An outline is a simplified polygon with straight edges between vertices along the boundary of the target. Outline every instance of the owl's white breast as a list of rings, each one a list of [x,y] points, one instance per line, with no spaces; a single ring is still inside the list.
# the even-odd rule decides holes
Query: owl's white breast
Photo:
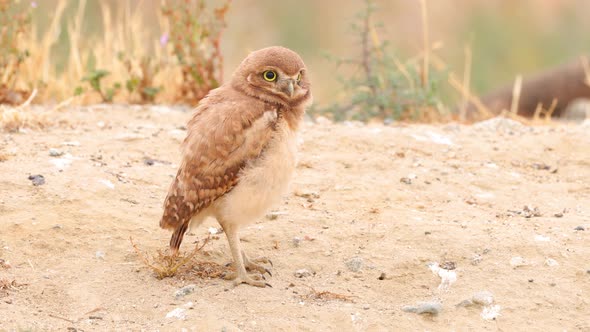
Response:
[[[252,222],[263,216],[272,206],[280,202],[282,197],[286,193],[291,178],[296,166],[297,136],[289,127],[285,121],[280,121],[273,137],[261,156],[242,170],[238,183],[233,190],[220,199],[216,205],[215,214],[218,219],[222,219],[226,223],[233,223],[240,224]]]

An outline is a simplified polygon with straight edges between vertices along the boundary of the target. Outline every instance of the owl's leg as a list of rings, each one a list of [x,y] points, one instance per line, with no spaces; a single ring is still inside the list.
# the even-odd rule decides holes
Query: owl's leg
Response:
[[[234,280],[234,285],[238,285],[244,283],[254,286],[261,287],[271,286],[263,281],[255,280],[247,274],[242,253],[240,246],[240,242],[238,234],[238,228],[233,225],[227,225],[223,227],[227,237],[230,248],[234,262],[234,264],[236,271],[236,276]]]
[[[271,276],[272,276],[272,274],[269,269],[261,265],[260,265],[256,263],[269,264],[272,266],[272,262],[266,257],[259,257],[252,259],[248,258],[244,251],[242,251],[242,255],[245,266],[246,269],[252,271],[256,271],[262,274],[267,273]]]

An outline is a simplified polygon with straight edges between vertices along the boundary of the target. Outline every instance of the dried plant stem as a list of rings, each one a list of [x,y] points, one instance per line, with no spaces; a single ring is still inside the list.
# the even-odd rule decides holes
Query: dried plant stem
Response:
[[[461,93],[467,95],[470,102],[473,103],[481,117],[484,118],[490,118],[494,116],[494,115],[481,101],[478,97],[471,94],[469,90],[464,87],[463,85],[456,77],[453,73],[450,73],[448,80],[451,86]]]
[[[420,0],[422,21],[423,39],[423,44],[424,52],[423,63],[422,78],[422,82],[423,88],[427,88],[429,81],[429,54],[430,44],[429,37],[428,16],[426,0]]]
[[[519,102],[521,93],[522,85],[522,75],[517,75],[514,82],[510,112],[515,115],[518,113]]]
[[[463,86],[465,89],[462,94],[462,102],[459,117],[461,122],[464,122],[466,118],[466,113],[469,102],[470,86],[471,73],[472,61],[472,52],[470,46],[465,46],[464,51],[465,56],[465,60],[463,76]]]

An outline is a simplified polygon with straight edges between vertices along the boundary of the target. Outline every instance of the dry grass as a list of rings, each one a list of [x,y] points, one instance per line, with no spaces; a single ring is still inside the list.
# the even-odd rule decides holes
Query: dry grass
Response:
[[[325,302],[330,301],[338,301],[349,302],[353,303],[352,296],[344,295],[331,292],[327,291],[316,291],[313,287],[309,286],[310,292],[307,294],[299,296],[302,300],[325,301]]]
[[[193,260],[196,256],[205,246],[209,241],[211,237],[207,237],[199,247],[198,243],[192,251],[184,254],[172,255],[166,254],[159,250],[155,256],[144,253],[140,250],[130,236],[130,241],[134,250],[145,266],[149,268],[155,273],[157,278],[161,279],[175,276],[181,273],[184,275],[188,274],[202,278],[217,278],[223,275],[228,269],[214,262],[202,261]]]
[[[17,280],[11,280],[3,278],[0,278],[0,297],[2,297],[7,296],[9,292],[13,291],[17,291],[22,288],[26,286],[28,284],[22,284],[15,281]]]
[[[161,0],[161,8],[173,8],[172,13],[184,12],[187,17],[193,17],[193,21],[184,25],[189,31],[180,31],[172,26],[177,18],[168,11],[158,9],[155,13],[157,17],[157,36],[148,33],[153,24],[140,8],[144,3],[128,1],[121,5],[111,6],[106,2],[100,2],[103,30],[98,37],[85,35],[85,21],[84,16],[87,0],[80,0],[74,17],[67,17],[64,13],[70,1],[58,0],[48,27],[44,27],[42,35],[37,34],[41,29],[33,21],[25,33],[17,35],[19,49],[26,50],[30,55],[19,64],[17,76],[13,78],[10,95],[14,96],[12,104],[22,103],[22,96],[35,89],[39,90],[34,103],[53,103],[71,98],[76,92],[82,94],[72,102],[76,104],[87,104],[106,101],[103,95],[82,80],[94,71],[103,69],[109,73],[100,81],[102,89],[114,88],[114,102],[142,103],[146,102],[167,103],[181,102],[195,104],[204,93],[187,96],[184,91],[189,85],[207,91],[215,86],[211,82],[203,81],[189,71],[194,67],[206,71],[208,77],[213,76],[216,81],[220,80],[222,69],[221,55],[219,48],[222,29],[229,2],[224,3],[220,8],[199,7],[198,11],[193,5],[197,1],[172,2]],[[58,36],[64,24],[67,28],[69,49],[67,54],[56,55],[53,51],[60,43]],[[179,49],[181,45],[191,55],[189,62],[180,59]],[[179,47],[179,42],[170,40],[174,32],[185,35],[185,39]],[[65,57],[67,61],[62,71],[58,67],[58,57]]]
[[[5,260],[0,258],[0,268],[6,269],[11,268],[11,267],[10,263]],[[1,154],[0,156],[1,158]]]

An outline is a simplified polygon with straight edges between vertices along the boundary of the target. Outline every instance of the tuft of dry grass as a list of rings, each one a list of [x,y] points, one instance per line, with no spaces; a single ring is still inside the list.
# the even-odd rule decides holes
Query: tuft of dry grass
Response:
[[[335,293],[328,291],[316,291],[313,287],[309,286],[310,292],[307,294],[299,296],[303,300],[326,301],[338,301],[349,302],[354,303],[351,296],[340,294]]]
[[[51,20],[46,26],[39,27],[37,21],[29,19],[36,9],[13,1],[0,0],[0,22],[4,27],[0,31],[0,50],[9,47],[10,52],[0,52],[0,104],[16,105],[22,103],[32,90],[38,90],[34,103],[54,103],[76,96],[74,103],[83,104],[103,102],[152,103],[179,103],[194,104],[210,90],[220,84],[222,75],[221,37],[231,0],[224,1],[216,8],[208,2],[200,0],[172,1],[160,0],[160,5],[147,10],[142,2],[129,1],[116,5],[100,2],[100,14],[103,28],[98,35],[87,35],[88,25],[85,15],[88,1],[82,0],[75,3],[64,0],[56,1]],[[64,25],[67,33],[67,44],[60,37]],[[67,9],[74,6],[75,15],[66,15]],[[107,74],[94,81],[89,79],[103,72]],[[157,23],[155,27],[145,28],[152,24],[155,15]]]
[[[228,269],[216,263],[204,261],[199,262],[194,260],[195,256],[202,250],[211,238],[208,236],[201,245],[197,243],[192,251],[184,254],[172,255],[166,254],[159,249],[156,255],[154,256],[142,252],[133,241],[131,237],[129,238],[133,248],[144,265],[151,269],[156,275],[157,279],[162,279],[175,276],[181,273],[185,274],[189,273],[200,278],[217,278],[223,275]]]
[[[0,268],[6,269],[11,268],[11,264],[7,261],[3,259],[0,258]],[[1,154],[0,156],[1,158]]]
[[[2,297],[7,296],[9,292],[13,291],[17,291],[22,288],[26,286],[28,284],[22,284],[15,281],[17,280],[11,280],[3,278],[0,278],[0,297]]]

